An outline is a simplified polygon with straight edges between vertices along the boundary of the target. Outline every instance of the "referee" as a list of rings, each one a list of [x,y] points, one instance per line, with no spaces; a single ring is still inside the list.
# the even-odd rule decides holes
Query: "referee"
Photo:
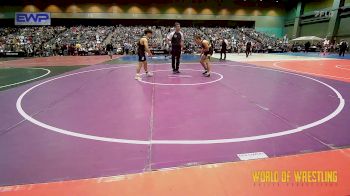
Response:
[[[220,59],[221,60],[226,60],[226,56],[227,46],[227,40],[223,38],[222,37],[221,44]],[[222,58],[222,54],[224,54],[224,58]]]
[[[181,51],[183,47],[184,43],[184,38],[183,34],[180,30],[180,23],[176,22],[175,25],[175,31],[171,32],[167,37],[168,42],[171,43],[171,47],[172,63],[173,74],[177,74],[180,73],[179,70],[180,61]]]
[[[108,54],[110,57],[111,60],[113,57],[113,47],[111,43],[108,43],[106,46],[106,50]]]

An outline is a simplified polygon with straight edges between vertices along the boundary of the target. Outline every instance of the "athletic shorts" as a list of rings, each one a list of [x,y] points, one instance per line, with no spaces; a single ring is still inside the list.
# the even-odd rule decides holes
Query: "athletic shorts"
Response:
[[[210,46],[209,51],[204,52],[204,55],[207,56],[211,56],[213,53],[213,48],[211,47]]]
[[[113,55],[113,51],[108,51],[108,55]]]
[[[138,61],[140,62],[144,62],[148,59],[146,59],[146,55],[144,54],[138,54],[138,59],[139,57]]]

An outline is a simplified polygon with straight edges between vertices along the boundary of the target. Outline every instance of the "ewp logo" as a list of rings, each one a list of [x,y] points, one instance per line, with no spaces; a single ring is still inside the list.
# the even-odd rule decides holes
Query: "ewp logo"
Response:
[[[27,13],[19,12],[21,13],[16,13],[15,18],[15,25],[51,25],[51,20],[50,13],[43,12],[37,13]]]

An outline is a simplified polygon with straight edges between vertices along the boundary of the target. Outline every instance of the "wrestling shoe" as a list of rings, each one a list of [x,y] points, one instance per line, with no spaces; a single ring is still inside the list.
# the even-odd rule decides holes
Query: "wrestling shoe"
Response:
[[[136,75],[135,78],[135,80],[141,81],[142,79],[140,75]]]

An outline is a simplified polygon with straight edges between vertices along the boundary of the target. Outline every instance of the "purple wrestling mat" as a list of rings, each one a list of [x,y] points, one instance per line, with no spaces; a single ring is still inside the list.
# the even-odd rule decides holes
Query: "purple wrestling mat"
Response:
[[[350,144],[349,123],[350,107],[346,104],[350,97],[350,87],[348,83],[298,74],[235,62],[213,63],[213,72],[210,78],[203,77],[200,63],[183,63],[181,75],[172,75],[169,64],[151,65],[155,77],[143,77],[142,81],[133,80],[136,65],[96,65],[12,89],[0,92],[0,112],[0,185],[9,185],[46,182],[136,173],[160,168],[240,160],[236,154],[263,152],[269,157],[325,150],[347,146]]]

